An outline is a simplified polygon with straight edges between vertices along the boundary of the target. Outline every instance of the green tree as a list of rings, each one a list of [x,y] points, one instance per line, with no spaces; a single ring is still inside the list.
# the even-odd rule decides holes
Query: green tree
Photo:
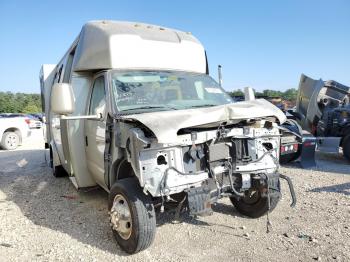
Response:
[[[263,90],[263,95],[270,97],[280,97],[282,96],[282,92],[281,91],[273,90],[265,89],[267,90]]]
[[[228,92],[228,93],[231,97],[240,96],[244,96],[244,92],[240,89],[236,90],[235,90],[231,92]]]
[[[291,101],[296,101],[298,91],[296,90],[298,89],[292,88],[290,89],[288,89],[284,92],[282,98],[283,96],[283,99]]]
[[[298,91],[294,88],[290,88],[283,92],[278,90],[274,90],[266,89],[261,92],[254,90],[257,97],[261,96],[272,97],[280,97],[284,100],[286,100],[294,102],[296,101]],[[241,89],[237,89],[239,90],[235,90],[227,93],[233,97],[238,96],[244,96],[244,94]]]
[[[0,113],[27,113],[27,112],[35,110],[35,112],[40,112],[41,110],[41,99],[39,94],[30,94],[20,93],[4,92],[0,92]]]
[[[40,112],[39,108],[34,104],[27,104],[29,105],[25,106],[22,112],[23,113],[29,114],[30,113],[36,113]]]

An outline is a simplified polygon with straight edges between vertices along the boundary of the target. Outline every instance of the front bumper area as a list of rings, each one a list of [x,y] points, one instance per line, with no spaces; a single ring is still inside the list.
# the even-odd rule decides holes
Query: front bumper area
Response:
[[[234,197],[238,198],[241,197],[234,193],[234,190],[228,186],[223,189],[214,188],[209,178],[201,187],[191,188],[186,190],[189,210],[191,216],[203,216],[212,214],[211,206],[221,198],[226,197]],[[274,197],[281,198],[280,178],[286,180],[288,184],[292,200],[291,207],[295,207],[296,203],[296,197],[294,189],[292,182],[289,177],[278,173],[271,174],[262,174],[255,176],[254,181],[253,187],[260,191],[262,197],[267,198],[271,198],[274,193]]]

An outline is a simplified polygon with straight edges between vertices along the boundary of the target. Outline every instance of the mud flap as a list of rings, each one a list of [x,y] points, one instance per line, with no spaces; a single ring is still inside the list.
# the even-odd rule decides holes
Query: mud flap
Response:
[[[268,186],[271,190],[272,189],[280,194],[281,189],[280,188],[280,182],[279,180],[280,174],[276,173],[271,173],[273,174],[265,174],[265,175],[267,179]]]
[[[278,173],[274,173],[270,174],[264,174],[263,177],[267,185],[267,191],[264,195],[263,193],[263,197],[269,197],[267,198],[274,197],[275,197],[279,199],[282,197],[281,191],[280,180],[280,174]]]
[[[187,190],[187,195],[189,211],[191,216],[204,216],[211,215],[213,212],[211,208],[210,190],[209,187],[198,187],[194,188],[191,188]]]
[[[286,180],[288,184],[289,189],[292,200],[292,202],[290,206],[293,207],[296,205],[296,197],[294,189],[292,182],[290,178],[282,174],[276,173],[272,174],[265,174],[266,179],[268,184],[268,189],[271,189],[276,192],[270,194],[270,190],[268,190],[269,197],[274,196],[280,198],[282,197],[281,190],[280,179]]]
[[[322,152],[331,153],[339,153],[339,148],[341,137],[317,137],[317,149]]]
[[[303,134],[302,141],[302,146],[300,158],[300,165],[304,168],[308,168],[316,166],[315,157],[316,142],[316,138],[310,134]]]

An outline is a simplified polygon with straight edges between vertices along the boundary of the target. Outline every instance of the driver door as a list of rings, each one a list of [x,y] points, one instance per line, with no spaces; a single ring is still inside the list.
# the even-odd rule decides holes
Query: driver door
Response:
[[[106,96],[105,75],[100,75],[95,78],[93,85],[91,93],[89,109],[88,114],[91,115],[102,114],[102,119],[89,119],[85,120],[85,142],[86,150],[87,166],[97,184],[98,184],[106,189],[106,184],[104,178],[104,160],[105,140],[106,118]]]

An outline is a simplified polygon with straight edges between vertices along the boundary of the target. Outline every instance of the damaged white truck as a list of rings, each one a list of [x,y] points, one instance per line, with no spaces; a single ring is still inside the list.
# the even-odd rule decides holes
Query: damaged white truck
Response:
[[[211,214],[211,205],[223,197],[229,197],[239,213],[255,218],[262,216],[275,208],[280,198],[280,177],[287,180],[295,203],[295,197],[292,185],[288,178],[278,173],[280,138],[279,124],[285,122],[285,115],[270,103],[262,99],[235,103],[209,75],[205,50],[198,40],[189,33],[152,25],[126,22],[94,21],[84,25],[80,34],[57,65],[43,65],[40,75],[43,102],[45,109],[47,129],[47,145],[50,151],[51,166],[55,176],[68,175],[77,189],[99,185],[109,193],[109,208],[110,222],[116,241],[123,250],[129,253],[135,253],[150,246],[155,236],[156,224],[155,208],[163,211],[169,202],[178,204],[178,210],[185,209],[192,215]]]

